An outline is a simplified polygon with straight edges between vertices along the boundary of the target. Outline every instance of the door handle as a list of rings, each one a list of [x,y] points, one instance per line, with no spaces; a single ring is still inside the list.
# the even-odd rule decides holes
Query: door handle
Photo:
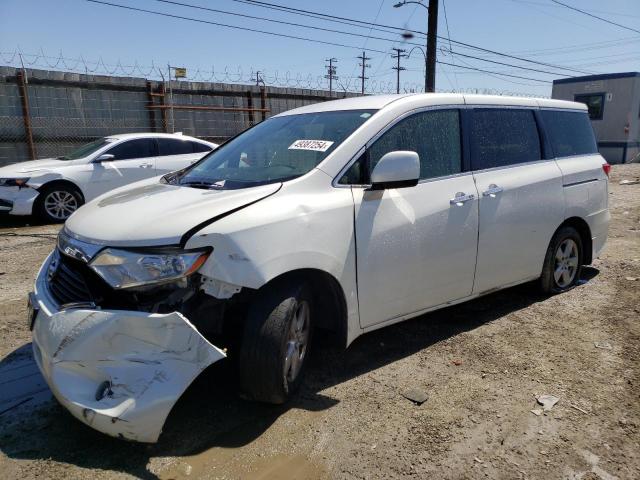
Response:
[[[154,165],[147,163],[143,163],[145,164],[141,164],[140,163],[139,168],[152,168],[153,166]]]
[[[487,190],[483,191],[482,195],[486,197],[487,196],[491,196],[489,197],[495,198],[497,194],[502,192],[503,188],[498,186],[495,184],[490,184]]]
[[[472,194],[466,194],[463,192],[457,192],[454,198],[449,200],[451,205],[461,206],[465,203],[474,199],[476,195]]]

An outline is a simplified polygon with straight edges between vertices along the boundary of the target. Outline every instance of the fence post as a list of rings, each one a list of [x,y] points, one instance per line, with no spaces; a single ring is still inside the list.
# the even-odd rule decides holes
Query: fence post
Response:
[[[153,108],[148,108],[148,112],[150,125],[151,132],[156,132],[156,123],[155,112]],[[146,82],[147,89],[148,105],[150,106],[154,104],[154,99],[152,85],[151,80]]]
[[[254,113],[252,109],[253,107],[253,103],[252,94],[251,90],[248,90],[246,94],[247,96],[247,102],[248,114],[249,122],[250,126],[253,126],[254,122]]]
[[[30,157],[33,161],[37,158],[32,129],[29,107],[28,95],[24,73],[23,71],[17,71],[17,79],[20,92],[22,109],[24,128]]]
[[[262,111],[261,114],[261,119],[264,121],[266,118],[266,89],[263,85],[261,88],[260,86],[261,106]]]
[[[163,125],[163,128],[165,133],[169,133],[169,130],[167,114],[167,109],[165,108],[161,108],[161,113]],[[162,102],[162,106],[166,105],[166,87],[164,82],[163,81],[160,85]]]

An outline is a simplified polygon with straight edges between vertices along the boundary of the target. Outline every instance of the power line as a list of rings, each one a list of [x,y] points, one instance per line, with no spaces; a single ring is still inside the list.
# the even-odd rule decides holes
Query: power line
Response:
[[[589,13],[585,11],[572,6],[568,5],[557,0],[551,0],[552,2],[572,10],[607,23],[633,32],[640,33],[640,31],[624,25],[611,21],[599,16]]]
[[[247,31],[285,38],[341,47],[356,49],[361,49],[356,46],[326,41],[304,37],[278,33],[251,28],[247,27],[243,27],[189,17],[134,7],[122,5],[100,0],[84,0],[88,2],[129,10],[161,16],[218,26],[239,30]],[[386,51],[369,49],[378,53],[386,53]]]
[[[233,29],[258,33],[285,38],[327,45],[337,46],[342,48],[359,49],[357,46],[297,36],[279,33],[257,29],[232,25],[201,19],[162,12],[134,7],[117,4],[101,0],[84,0],[88,2],[118,8],[172,18],[223,27]],[[468,57],[487,62],[493,63],[497,63],[518,68],[528,68],[510,64],[505,64],[491,60],[467,55]],[[375,49],[369,49],[369,51],[386,54],[386,51]],[[544,71],[538,71],[538,73],[557,74]],[[532,79],[538,81],[544,81],[539,79]],[[474,69],[480,72],[481,69]]]
[[[375,17],[373,21],[374,22],[376,22],[379,17],[381,11],[384,4],[386,0],[381,0]],[[371,33],[373,30],[372,26],[369,30],[368,34],[363,43],[362,49],[363,48],[364,50],[369,40]],[[355,65],[352,71],[351,76],[352,78],[355,73],[358,67],[358,65]],[[364,79],[362,81],[361,90],[361,94],[364,95]],[[364,73],[363,71],[362,76],[364,77]],[[364,53],[363,51],[363,55],[364,57]]]
[[[626,14],[615,12],[606,11],[600,10],[588,9],[587,12],[595,13],[599,13],[612,16],[621,16],[633,18],[640,18],[640,16],[636,15]],[[528,0],[510,0],[516,3],[536,5],[547,7],[562,8],[562,5],[550,5],[546,3],[536,1]]]
[[[347,35],[391,42],[395,42],[394,39],[379,37],[357,33],[320,27],[289,22],[262,17],[231,12],[172,0],[154,0],[157,2],[190,8],[242,17],[275,23],[312,29],[333,33],[337,33]],[[543,73],[560,76],[565,76],[565,73],[555,72],[551,72],[544,70],[514,65],[461,53],[457,53],[450,49],[451,53],[456,53],[464,57],[497,64],[505,66],[509,66],[539,73]],[[412,42],[405,42],[410,45],[422,46],[420,44]],[[562,69],[571,70],[570,68],[559,67]],[[448,38],[450,46],[452,39]],[[592,73],[590,72],[580,72],[583,73]],[[457,44],[462,42],[453,42]],[[532,62],[536,64],[541,62]],[[468,46],[468,44],[462,44]]]
[[[513,52],[511,53],[526,54],[531,56],[542,55],[568,54],[586,50],[591,50],[616,47],[631,43],[640,42],[640,37],[636,36],[637,37],[628,37],[623,39],[611,40],[603,42],[595,42],[562,46],[542,49]]]
[[[392,42],[396,40],[393,39],[380,37],[375,37],[368,35],[340,30],[332,29],[311,25],[302,24],[263,17],[216,9],[187,3],[169,0],[155,0],[156,2],[168,4],[217,13],[263,21],[290,26],[299,27],[322,31],[358,37]]]
[[[462,53],[458,51],[451,51],[451,53],[462,57],[469,58],[492,63],[500,65],[505,66],[531,71],[539,73],[545,73],[551,75],[560,76],[564,76],[565,74],[559,72],[555,72],[549,71],[520,66],[512,64],[484,58],[466,54]]]
[[[347,21],[368,26],[379,27],[420,35],[426,37],[427,33],[422,31],[406,29],[406,28],[355,19],[351,18],[332,15],[314,11],[307,10],[256,0],[231,0],[231,1],[284,11],[305,16],[313,16],[313,18],[321,18],[331,21]],[[585,74],[589,74],[594,73],[551,64],[537,61],[488,49],[467,43],[439,36],[438,39],[449,40],[455,44],[497,55],[532,63],[548,67]]]
[[[454,65],[454,64],[441,61],[438,61],[438,64],[451,66],[459,68],[463,68],[476,71],[481,72],[488,74],[495,74],[508,77],[521,79],[530,80],[543,83],[552,83],[552,82],[545,80],[538,79],[534,78],[502,73],[493,72],[486,70],[468,66],[458,65]]]
[[[443,1],[443,7],[445,22],[447,33],[447,37],[449,44],[449,50],[451,51],[453,50],[451,44],[450,32],[449,28],[448,19],[445,0],[441,0]],[[454,73],[454,77],[456,84],[456,88],[458,87],[458,83],[457,76],[455,72],[452,73]],[[453,54],[452,53],[452,63],[454,59]]]

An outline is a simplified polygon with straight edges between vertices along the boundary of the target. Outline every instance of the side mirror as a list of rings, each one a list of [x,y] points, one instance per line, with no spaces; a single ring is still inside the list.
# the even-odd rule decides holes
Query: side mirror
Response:
[[[391,188],[400,188],[414,186],[418,183],[420,172],[420,167],[419,156],[416,152],[410,151],[392,151],[384,155],[378,162],[371,173],[371,190],[379,190]]]
[[[103,154],[94,160],[94,162],[99,163],[107,161],[111,161],[114,159],[114,155],[110,154]]]

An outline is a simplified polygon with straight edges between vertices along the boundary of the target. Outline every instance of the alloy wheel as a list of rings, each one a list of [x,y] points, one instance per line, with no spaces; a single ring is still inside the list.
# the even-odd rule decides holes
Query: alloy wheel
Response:
[[[44,208],[47,214],[53,218],[59,220],[66,220],[78,207],[78,199],[71,193],[63,190],[61,191],[52,191],[44,198]]]
[[[554,277],[556,284],[561,288],[566,288],[574,281],[578,268],[579,257],[578,256],[578,247],[575,241],[570,238],[566,238],[558,247],[555,256]]]
[[[310,333],[310,308],[308,302],[304,301],[300,301],[297,305],[290,327],[288,334],[286,346],[286,355],[284,365],[284,375],[288,383],[293,383],[296,379],[301,369],[306,356]]]

